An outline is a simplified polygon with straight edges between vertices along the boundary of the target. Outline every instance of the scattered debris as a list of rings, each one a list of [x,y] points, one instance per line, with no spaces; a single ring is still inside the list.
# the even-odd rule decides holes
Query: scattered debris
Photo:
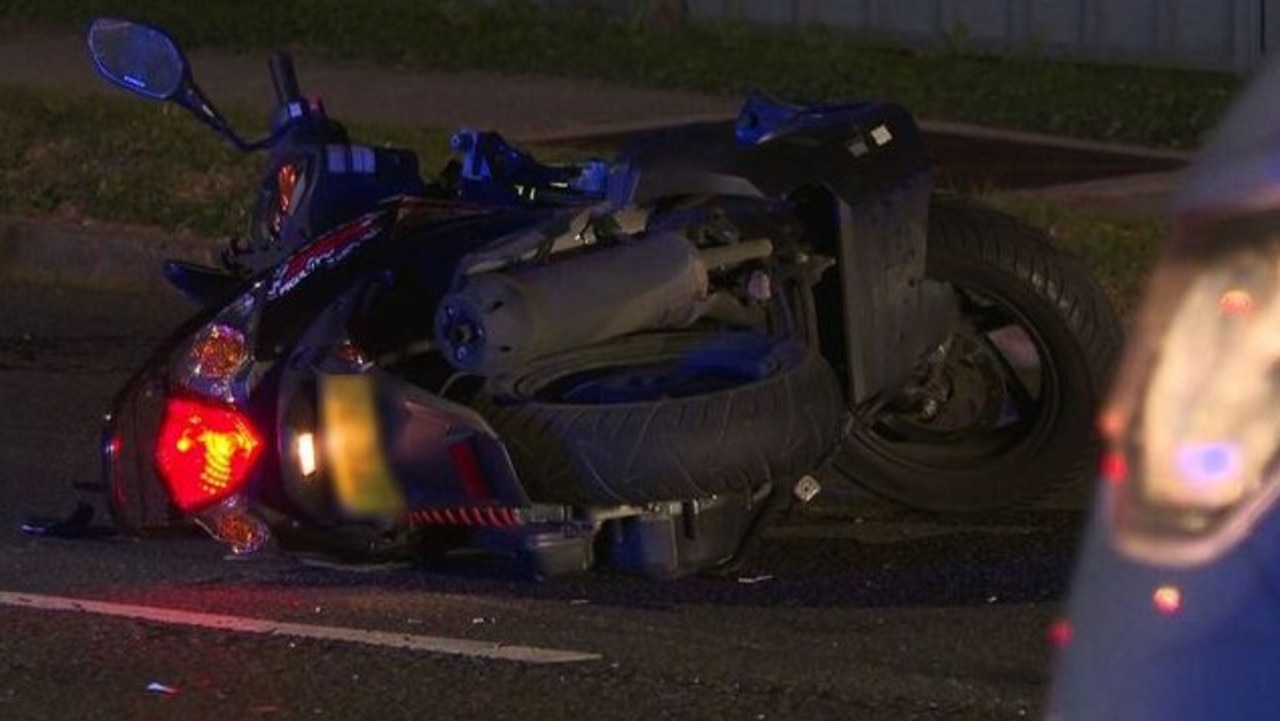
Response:
[[[23,533],[30,536],[71,539],[102,538],[116,535],[116,530],[108,526],[92,525],[95,512],[94,506],[81,500],[70,514],[62,518],[37,516],[29,517],[22,522],[20,528]]]
[[[793,496],[802,504],[809,502],[821,492],[822,488],[821,484],[811,475],[804,475],[796,484],[793,489]]]

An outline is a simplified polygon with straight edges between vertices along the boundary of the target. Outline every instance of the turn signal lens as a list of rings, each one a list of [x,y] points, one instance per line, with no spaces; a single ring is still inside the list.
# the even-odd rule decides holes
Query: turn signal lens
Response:
[[[290,214],[298,198],[304,182],[300,167],[293,163],[286,163],[279,168],[275,178],[276,184],[274,206],[269,223],[270,232],[278,236],[286,219]]]
[[[291,163],[286,163],[280,167],[277,173],[277,183],[278,187],[277,202],[278,212],[283,215],[290,210],[298,184],[299,172],[297,166]]]
[[[242,495],[233,495],[221,502],[195,515],[195,521],[216,539],[228,545],[234,555],[247,555],[259,550],[271,539],[271,533],[266,523],[252,513]]]
[[[235,408],[191,399],[173,398],[168,401],[156,447],[155,458],[159,473],[165,484],[175,505],[184,512],[192,512],[206,507],[235,493],[247,482],[263,446],[262,439],[246,417]]]
[[[228,325],[218,324],[207,327],[200,336],[195,339],[189,351],[189,359],[193,373],[203,379],[210,380],[229,380],[249,359],[249,351],[245,335],[240,331]]]

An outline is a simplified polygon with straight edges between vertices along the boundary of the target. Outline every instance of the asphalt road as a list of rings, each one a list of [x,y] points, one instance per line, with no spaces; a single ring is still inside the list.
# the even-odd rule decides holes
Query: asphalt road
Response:
[[[1046,635],[1066,586],[1081,515],[1050,510],[943,522],[863,501],[819,501],[777,526],[747,570],[728,578],[692,578],[663,583],[617,575],[593,575],[540,583],[515,577],[501,564],[446,569],[321,567],[270,554],[250,560],[227,561],[218,546],[201,538],[64,540],[23,536],[18,526],[30,514],[67,512],[81,495],[71,484],[97,478],[97,423],[110,394],[161,335],[187,311],[171,296],[10,285],[0,288],[0,631],[0,719],[504,718],[1011,719],[1038,716],[1050,664]],[[458,647],[460,641],[489,642],[484,648],[582,652],[591,660],[543,664],[371,645],[372,640],[408,637]],[[184,624],[195,615],[159,622],[154,615],[174,610],[296,624],[273,635]],[[123,603],[132,617],[11,605],[15,598],[50,606],[52,597]],[[335,628],[357,641],[305,637],[333,635]]]

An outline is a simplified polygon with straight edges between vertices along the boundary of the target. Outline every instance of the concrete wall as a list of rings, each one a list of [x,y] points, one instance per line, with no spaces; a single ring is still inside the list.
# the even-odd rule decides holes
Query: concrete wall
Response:
[[[1039,53],[1048,56],[1103,61],[1134,62],[1245,73],[1255,67],[1267,49],[1280,45],[1280,0],[685,0],[694,20],[738,20],[785,27],[819,24],[862,33],[897,44],[920,47],[958,47],[982,51]],[[604,0],[606,5],[630,12],[644,6],[645,0]]]

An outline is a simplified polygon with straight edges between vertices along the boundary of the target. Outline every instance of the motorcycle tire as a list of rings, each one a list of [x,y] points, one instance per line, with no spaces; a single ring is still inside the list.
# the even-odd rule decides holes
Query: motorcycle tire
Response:
[[[929,278],[950,284],[960,299],[964,330],[953,334],[938,385],[951,395],[933,403],[894,404],[854,427],[834,459],[834,471],[879,495],[923,511],[970,512],[997,510],[1041,499],[1075,480],[1083,480],[1094,464],[1098,445],[1093,418],[1123,340],[1119,322],[1100,285],[1080,261],[1052,244],[1045,234],[999,211],[959,198],[939,195],[930,206],[926,271]]]
[[[749,492],[771,483],[794,482],[828,456],[838,437],[843,415],[835,374],[816,350],[801,343],[756,334],[682,331],[639,334],[544,359],[497,383],[472,403],[504,440],[522,484],[535,502],[590,506],[630,504],[704,498],[731,492]]]

